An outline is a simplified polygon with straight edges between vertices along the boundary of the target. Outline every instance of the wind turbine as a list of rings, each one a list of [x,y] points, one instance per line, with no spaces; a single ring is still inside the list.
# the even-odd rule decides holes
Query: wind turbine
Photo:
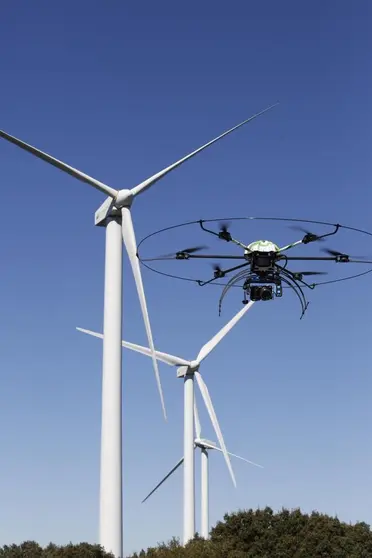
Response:
[[[216,434],[218,442],[225,459],[234,487],[236,482],[224,440],[212,402],[206,385],[199,371],[201,363],[248,311],[253,306],[254,302],[250,300],[224,327],[201,348],[195,360],[189,361],[179,357],[155,350],[155,355],[157,359],[171,366],[179,367],[177,371],[177,377],[184,378],[184,479],[183,540],[185,544],[194,537],[195,531],[195,485],[194,462],[194,380],[195,378],[203,399]],[[122,340],[122,346],[148,356],[152,356],[151,349]],[[81,332],[103,339],[105,335],[89,330],[77,328]]]
[[[155,356],[153,340],[139,263],[136,253],[137,249],[131,214],[131,207],[135,198],[173,170],[221,139],[274,107],[276,103],[245,120],[132,188],[118,190],[80,171],[0,129],[0,136],[6,140],[68,174],[107,195],[107,198],[95,213],[95,225],[106,227],[104,306],[104,329],[102,384],[101,453],[100,474],[100,543],[106,551],[111,552],[117,557],[121,557],[123,552],[122,495],[122,355],[121,347],[122,327],[122,238],[128,254],[137,289],[145,326],[158,388],[165,418],[166,413],[157,362]]]
[[[196,402],[194,404],[194,412],[195,432],[196,436],[194,440],[194,451],[198,448],[201,453],[201,529],[200,533],[203,538],[208,539],[209,537],[209,450],[216,450],[222,453],[222,449],[215,443],[206,439],[201,437],[201,427]],[[167,474],[153,489],[144,499],[142,503],[148,500],[156,491],[184,462],[184,458],[183,456]],[[257,467],[263,468],[262,466],[233,453],[228,452],[228,455],[237,458]]]

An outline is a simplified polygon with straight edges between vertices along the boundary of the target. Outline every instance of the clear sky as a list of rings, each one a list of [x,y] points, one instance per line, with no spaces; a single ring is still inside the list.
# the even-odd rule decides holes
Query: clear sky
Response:
[[[371,230],[371,5],[368,0],[314,2],[188,2],[187,7],[174,2],[3,2],[0,20],[1,127],[114,187],[130,187],[267,105],[279,101],[281,105],[175,172],[136,201],[132,211],[138,239],[159,228],[186,220],[225,216],[270,215],[335,221]],[[99,193],[3,141],[0,145],[0,178],[2,197],[1,242],[0,545],[34,538],[42,544],[97,539],[100,423],[101,342],[75,332],[75,325],[102,331],[104,231],[93,226],[93,213],[104,198]],[[370,354],[371,278],[310,292],[311,306],[302,323],[293,294],[254,308],[202,367],[230,450],[265,465],[262,471],[234,461],[238,489],[233,489],[221,455],[211,454],[211,522],[217,521],[227,511],[251,506],[296,507],[336,514],[345,521],[372,521],[370,501],[372,456],[370,437],[372,380]],[[182,533],[182,473],[178,473],[143,506],[140,500],[182,455],[182,385],[171,368],[160,365],[169,417],[165,425],[149,359],[124,352],[124,532],[126,553]],[[217,314],[218,289],[205,290],[143,271],[156,347],[192,359],[202,345],[241,307],[239,296],[228,297],[221,319]],[[138,343],[147,343],[130,269],[124,258],[124,337]],[[262,234],[280,244],[282,233],[270,223]],[[342,244],[330,242],[331,247],[361,249],[356,236]],[[168,251],[172,238],[159,238],[158,252]],[[214,437],[204,412],[200,413],[206,437]],[[248,224],[244,232],[247,243],[257,238]],[[181,247],[189,245],[185,229]],[[363,250],[372,249],[363,238]]]

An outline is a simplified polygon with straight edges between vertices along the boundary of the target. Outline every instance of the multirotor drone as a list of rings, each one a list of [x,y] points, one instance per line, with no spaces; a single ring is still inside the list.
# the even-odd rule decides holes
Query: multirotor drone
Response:
[[[334,262],[340,264],[372,264],[372,260],[370,261],[363,256],[353,257],[346,253],[326,248],[322,250],[327,255],[291,256],[292,251],[295,247],[323,241],[327,238],[335,235],[341,228],[354,231],[371,236],[371,233],[343,225],[293,219],[281,219],[277,218],[273,220],[317,223],[331,227],[332,231],[321,234],[316,234],[298,226],[290,227],[302,231],[303,237],[294,242],[281,246],[269,240],[257,240],[247,244],[233,237],[229,229],[230,223],[220,221],[218,230],[214,230],[206,223],[213,223],[218,220],[201,220],[187,223],[158,231],[163,232],[176,228],[197,223],[204,232],[217,238],[222,241],[238,246],[242,251],[242,255],[213,254],[197,253],[208,247],[198,246],[184,249],[164,256],[143,259],[138,256],[145,266],[158,273],[172,277],[196,282],[200,286],[218,284],[224,286],[219,302],[219,313],[224,298],[229,290],[233,287],[241,287],[243,291],[243,304],[253,301],[268,301],[283,295],[283,288],[291,288],[297,296],[301,305],[301,319],[309,306],[305,293],[305,289],[314,289],[317,285],[331,283],[353,278],[372,272],[372,269],[340,279],[315,283],[308,283],[306,277],[311,276],[327,275],[326,271],[296,271],[290,268],[291,262]],[[242,261],[237,265],[223,267],[219,264],[215,264],[212,277],[206,280],[192,279],[164,273],[149,266],[147,262],[159,260],[181,260],[185,261],[195,259],[234,260]],[[139,246],[148,238],[159,233],[154,233],[144,239]],[[220,280],[226,278],[227,282],[221,284]],[[268,219],[269,218],[251,218],[238,219]]]

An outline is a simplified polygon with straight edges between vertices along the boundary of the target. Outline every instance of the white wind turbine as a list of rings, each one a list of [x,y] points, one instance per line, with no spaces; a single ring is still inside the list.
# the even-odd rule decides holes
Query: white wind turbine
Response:
[[[194,412],[195,432],[196,436],[194,440],[194,450],[199,447],[201,456],[201,529],[200,533],[203,538],[208,539],[209,537],[209,450],[216,450],[222,453],[222,449],[215,443],[206,439],[201,437],[201,426],[198,412],[196,402],[194,402]],[[142,503],[148,500],[153,493],[184,463],[184,458],[183,456],[167,474],[153,489],[144,499]],[[262,466],[233,453],[228,452],[228,455],[237,458],[257,467],[263,468]]]
[[[121,398],[122,388],[122,353],[121,348],[122,326],[122,237],[128,254],[136,285],[144,321],[163,411],[166,417],[163,397],[144,291],[139,262],[136,254],[137,248],[131,213],[131,207],[135,198],[173,170],[221,139],[272,108],[276,103],[235,126],[176,162],[160,171],[131,189],[123,189],[117,190],[11,135],[0,129],[0,136],[4,139],[107,195],[108,197],[95,213],[95,225],[106,227],[104,306],[104,327],[102,386],[101,451],[100,476],[100,544],[117,558],[122,556],[123,544],[122,505],[122,403]]]
[[[195,360],[189,361],[179,357],[155,350],[156,359],[172,366],[179,367],[177,371],[177,377],[184,378],[184,465],[183,539],[185,544],[194,537],[195,531],[195,483],[194,460],[194,376],[199,388],[217,437],[218,442],[225,459],[230,475],[235,487],[236,482],[224,440],[212,402],[206,385],[199,371],[201,363],[248,311],[255,302],[249,301],[216,335],[201,348]],[[122,341],[124,347],[148,356],[152,355],[151,349],[128,342]],[[105,335],[84,329],[76,328],[82,332],[103,339]]]

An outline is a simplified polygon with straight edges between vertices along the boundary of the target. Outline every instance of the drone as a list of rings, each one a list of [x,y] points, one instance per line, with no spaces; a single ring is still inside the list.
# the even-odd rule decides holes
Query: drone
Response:
[[[141,260],[141,262],[151,261],[159,259],[172,259],[181,260],[200,259],[243,260],[237,265],[224,268],[217,264],[213,265],[214,271],[213,276],[206,281],[194,280],[201,286],[212,284],[222,279],[228,279],[224,286],[219,302],[219,313],[221,313],[222,303],[227,293],[231,288],[240,286],[243,291],[243,305],[251,301],[267,301],[283,296],[283,288],[291,288],[297,296],[301,305],[301,319],[304,315],[309,304],[305,294],[305,289],[314,289],[316,284],[307,282],[307,276],[324,275],[328,273],[321,271],[294,271],[289,268],[291,262],[296,261],[312,262],[317,261],[332,261],[340,264],[353,263],[372,263],[363,259],[353,258],[345,253],[329,249],[322,249],[328,255],[322,256],[291,256],[291,250],[297,246],[321,242],[337,233],[342,225],[335,224],[332,231],[319,235],[298,226],[290,227],[300,231],[304,234],[299,240],[281,247],[270,240],[257,240],[247,244],[233,237],[229,229],[229,223],[223,222],[219,224],[219,230],[215,231],[208,228],[205,223],[210,221],[199,220],[198,223],[203,231],[214,236],[223,241],[238,246],[242,251],[242,256],[196,254],[208,246],[197,246],[181,250],[161,257]]]

